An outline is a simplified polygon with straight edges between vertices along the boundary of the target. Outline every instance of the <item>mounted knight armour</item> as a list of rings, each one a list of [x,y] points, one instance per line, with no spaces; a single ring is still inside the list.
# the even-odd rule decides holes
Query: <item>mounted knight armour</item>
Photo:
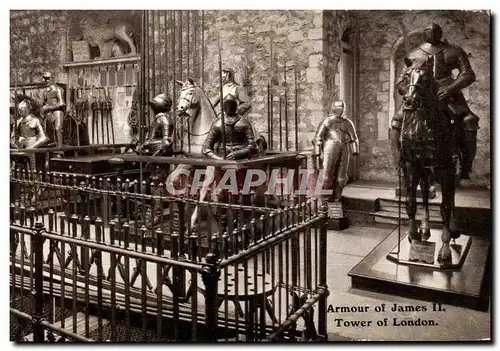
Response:
[[[229,94],[225,97],[223,104],[225,115],[225,120],[224,137],[222,133],[222,122],[219,118],[212,126],[203,145],[203,154],[214,159],[224,159],[223,138],[225,143],[226,159],[244,159],[253,156],[257,151],[257,147],[255,143],[255,138],[253,128],[249,121],[243,116],[237,113],[237,109],[238,101],[236,96]]]
[[[237,103],[237,109],[236,114],[241,115],[245,115],[251,108],[246,90],[242,86],[235,82],[235,73],[233,69],[227,68],[222,69],[222,81],[223,85],[222,90],[223,99],[224,101],[231,96]],[[220,103],[220,95],[211,102],[214,108]]]
[[[463,49],[458,46],[442,41],[443,32],[440,26],[435,23],[423,30],[422,37],[424,43],[410,53],[407,59],[412,60],[432,60],[432,66],[433,76],[438,86],[438,98],[442,106],[443,111],[449,118],[454,120],[454,127],[452,131],[455,139],[457,151],[460,159],[460,173],[456,178],[468,179],[476,153],[477,137],[477,131],[479,127],[479,118],[470,110],[461,90],[475,82],[476,76],[471,66],[467,55]],[[401,126],[403,119],[403,112],[401,108],[392,119],[391,128],[391,139],[395,165],[400,161],[396,146],[400,137]],[[400,95],[404,95],[408,77],[405,71],[402,78],[396,87]],[[458,70],[458,75],[454,79],[453,70]]]
[[[172,104],[172,100],[165,93],[158,95],[149,102],[149,104],[155,115],[154,119],[151,124],[150,133],[149,138],[141,145],[140,149],[156,156],[168,154],[172,153],[172,147],[174,127],[173,119],[169,114]]]

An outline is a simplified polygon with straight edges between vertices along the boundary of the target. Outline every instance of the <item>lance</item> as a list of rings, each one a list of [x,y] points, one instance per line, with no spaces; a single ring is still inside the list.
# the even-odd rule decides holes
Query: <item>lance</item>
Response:
[[[221,118],[222,140],[222,142],[224,158],[225,159],[227,155],[226,156],[225,126],[225,120],[223,104],[223,97],[224,99],[223,92],[222,71],[221,47],[220,42],[220,36],[219,34],[218,41],[218,55],[219,67],[220,89],[220,98]]]
[[[273,73],[274,75],[273,68],[273,42],[271,39],[270,44],[270,76],[271,80],[270,87],[270,121],[269,119],[270,123],[269,130],[270,128],[269,143],[270,149],[273,150],[273,133],[274,135],[273,128],[273,107],[274,103],[273,90],[273,77],[274,79]]]
[[[17,60],[14,60],[15,64],[14,77],[14,105],[15,109],[14,114],[15,121],[14,122],[14,133],[15,141],[16,145],[19,139],[17,124],[18,126],[18,121],[19,117],[18,113],[18,109],[17,84],[17,72],[18,74],[17,67]]]
[[[146,14],[147,10],[143,10],[141,14],[141,25],[142,29],[141,38],[141,49],[139,62],[137,62],[138,67],[140,63],[139,90],[138,98],[139,108],[139,143],[141,146],[144,142],[144,126],[145,120],[144,115],[145,111],[144,107],[145,103],[145,73],[146,67],[145,63],[146,53],[146,48],[145,44],[147,33],[146,18]],[[142,184],[143,178],[143,165],[140,161],[140,184]],[[142,153],[142,148],[139,149],[139,155],[143,154]]]
[[[97,102],[96,103],[98,118],[100,120],[101,130],[101,135],[102,143],[104,144],[106,143],[105,138],[105,126],[104,117],[105,119],[104,112],[104,107],[103,100],[99,94],[98,98],[96,95],[96,98]],[[109,139],[108,142],[109,144]]]
[[[108,116],[107,117],[110,123],[111,131],[112,142],[113,144],[115,143],[115,139],[114,128],[112,112],[113,110],[112,102],[112,98],[109,91],[109,87],[107,87],[107,98],[106,103],[108,114]]]
[[[294,85],[295,105],[294,117],[295,123],[295,149],[297,152],[298,148],[298,98],[297,79],[297,74],[295,66],[294,67]]]
[[[287,152],[289,149],[289,139],[288,114],[288,97],[287,92],[288,88],[287,83],[287,72],[286,59],[285,57],[284,68],[284,101],[284,107],[285,127],[285,148]]]

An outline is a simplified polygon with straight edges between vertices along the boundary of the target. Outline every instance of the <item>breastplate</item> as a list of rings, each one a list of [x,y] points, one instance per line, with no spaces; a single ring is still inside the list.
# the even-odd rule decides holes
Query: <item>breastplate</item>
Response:
[[[19,135],[20,137],[29,138],[36,137],[38,134],[36,128],[35,130],[36,125],[36,121],[32,120],[26,122],[24,121],[20,122],[18,129]]]
[[[439,48],[433,51],[431,48],[424,45],[422,46],[410,54],[409,57],[411,59],[426,59],[433,58],[433,68],[434,78],[437,80],[443,79],[451,76],[453,68],[448,64],[450,51],[445,47]]]
[[[165,136],[163,134],[164,128],[164,124],[167,124],[167,136],[172,136],[173,134],[173,123],[169,123],[169,117],[163,113],[158,115],[157,116],[153,122],[152,131],[153,129],[153,139],[161,139]]]
[[[338,121],[338,117],[337,119],[330,122],[329,126],[329,130],[327,134],[327,140],[344,142],[348,142],[351,140],[350,139],[349,135],[345,129],[345,124],[343,120]]]
[[[55,106],[59,104],[57,88],[50,87],[46,92],[46,104],[50,106]]]
[[[225,138],[226,146],[233,148],[242,147],[248,142],[247,138],[247,134],[249,125],[240,120],[235,123],[225,123]]]
[[[223,86],[223,93],[224,101],[228,95],[232,95],[238,98],[239,98],[237,94],[237,85],[235,84],[231,84],[229,85],[227,84]],[[238,103],[239,105],[239,101],[238,99]]]

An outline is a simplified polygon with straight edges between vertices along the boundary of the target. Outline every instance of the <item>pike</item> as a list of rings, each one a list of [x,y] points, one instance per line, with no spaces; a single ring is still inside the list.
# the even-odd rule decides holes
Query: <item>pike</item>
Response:
[[[284,63],[284,89],[285,89],[284,93],[285,107],[284,105],[285,123],[285,148],[287,152],[289,149],[289,140],[288,125],[288,97],[287,93],[288,89],[287,82],[287,71],[286,60]]]
[[[92,111],[92,144],[95,144],[95,137],[96,131],[98,135],[98,133],[97,129],[98,123],[97,118],[96,120],[97,110],[96,101],[90,102],[89,98],[87,101],[87,106],[89,106],[91,111]],[[97,138],[98,140],[98,136],[97,134]]]
[[[105,143],[104,132],[105,128],[104,127],[104,116],[103,109],[104,105],[101,96],[98,97],[97,106],[99,119],[100,119],[102,139],[103,144]]]
[[[107,123],[109,123],[111,128],[111,143],[114,144],[115,142],[114,128],[112,114],[112,108],[113,110],[112,103],[112,99],[109,92],[109,87],[107,87],[106,92],[105,108],[106,114]],[[107,130],[108,134],[109,135],[109,130]],[[108,144],[109,142],[109,137],[108,138]]]
[[[171,38],[172,44],[171,42],[172,52],[172,81],[174,82],[177,80],[176,75],[176,61],[175,57],[176,53],[175,46],[176,41],[175,38],[175,11],[171,11],[171,16],[170,22],[171,28]],[[177,118],[176,109],[173,109],[174,127],[175,132],[173,137],[174,149],[176,149],[179,142],[176,138],[180,135],[177,130],[178,126],[178,122]],[[172,83],[172,90],[174,98],[177,93],[176,88],[176,84]]]
[[[295,123],[295,151],[298,151],[298,98],[297,93],[298,95],[297,82],[297,74],[295,66],[294,67],[294,85],[295,105],[294,117]]]
[[[271,39],[270,46],[270,73],[271,77],[270,90],[270,126],[269,145],[271,150],[273,150],[273,107],[274,103],[273,90],[273,49],[273,43]]]
[[[224,99],[223,92],[222,71],[221,47],[220,42],[220,35],[219,33],[218,40],[218,59],[219,67],[220,89],[220,95],[221,117],[221,125],[223,150],[224,154],[224,160],[227,156],[226,152],[225,129],[225,116],[223,105],[223,97]]]
[[[17,60],[14,60],[15,64],[14,77],[14,105],[15,109],[14,113],[15,119],[14,126],[14,130],[15,142],[17,145],[19,138],[17,125],[19,117],[18,111],[18,107],[17,86]]]
[[[140,88],[139,97],[139,143],[141,146],[144,142],[144,113],[145,91],[145,77],[146,65],[145,61],[146,57],[146,49],[144,35],[141,39],[140,64],[140,79],[139,86]],[[142,32],[145,33],[147,32],[146,19],[146,10],[141,11],[141,22]],[[142,162],[139,164],[140,168],[140,181],[142,184],[143,178],[143,167]],[[139,155],[143,154],[142,153],[141,149],[139,149]],[[137,233],[137,226],[136,228],[135,228]]]
[[[271,96],[271,90],[270,81],[268,78],[267,86],[268,98],[267,96],[268,107],[267,114],[268,112],[267,121],[268,136],[269,144],[271,141],[271,132],[270,128],[271,124],[271,103],[272,105]]]
[[[72,88],[72,96],[73,102],[75,106],[75,111],[77,123],[76,129],[77,137],[77,146],[80,146],[80,121],[81,123],[80,116],[80,112],[76,104],[78,100],[77,94],[78,92],[76,88]]]

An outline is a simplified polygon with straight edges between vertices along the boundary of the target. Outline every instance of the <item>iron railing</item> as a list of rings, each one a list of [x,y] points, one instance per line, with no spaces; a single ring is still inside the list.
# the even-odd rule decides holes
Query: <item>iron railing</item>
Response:
[[[219,202],[213,201],[211,191],[201,200],[198,192],[172,195],[165,191],[168,177],[179,164],[203,168],[210,166],[223,172],[229,167],[240,171],[259,166],[271,175],[273,168],[303,168],[303,154],[274,155],[247,161],[213,161],[175,157],[149,157],[123,154],[113,160],[115,175],[104,179],[85,175],[38,172],[15,168],[11,171],[11,185],[18,189],[11,199],[11,313],[32,335],[13,335],[14,340],[53,341],[59,339],[78,341],[112,341],[247,340],[317,339],[326,336],[326,218],[314,198],[284,194],[282,189],[273,194],[260,192],[257,188],[248,194],[229,193]],[[123,178],[126,163],[148,162],[149,175],[141,173],[142,178]],[[200,217],[193,228],[190,220],[196,208]],[[301,179],[294,177],[294,187]]]

